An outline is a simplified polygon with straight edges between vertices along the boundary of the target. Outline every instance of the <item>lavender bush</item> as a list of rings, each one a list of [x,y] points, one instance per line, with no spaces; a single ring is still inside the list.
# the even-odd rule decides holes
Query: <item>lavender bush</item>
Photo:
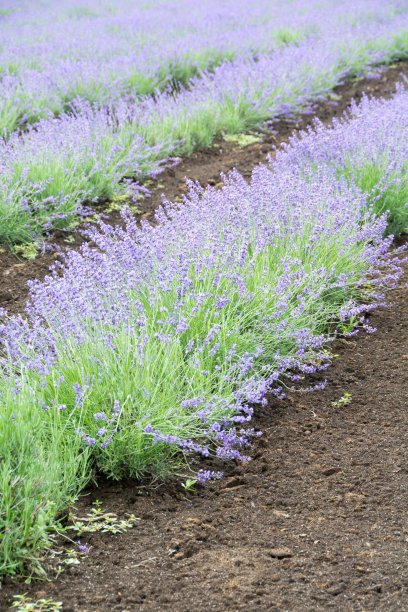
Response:
[[[137,121],[137,109],[130,109],[126,104],[116,105],[114,112],[109,107],[95,112],[88,103],[77,101],[70,115],[65,114],[56,119],[43,120],[33,129],[21,136],[14,134],[8,143],[0,142],[1,176],[0,187],[0,241],[27,241],[52,228],[63,228],[71,225],[78,215],[87,212],[88,204],[110,198],[119,191],[133,197],[141,191],[137,180],[131,184],[121,181],[124,177],[141,179],[154,176],[160,171],[168,156],[169,144],[164,141],[155,145],[148,144],[142,136],[132,132],[132,123]],[[118,129],[118,123],[124,125],[126,129]]]
[[[353,142],[361,146],[368,125],[374,125],[377,117],[384,117],[378,132],[371,128],[370,160],[380,160],[379,170],[405,173],[403,164],[395,164],[395,152],[404,150],[384,135],[408,131],[405,118],[408,93],[401,89],[390,102],[365,101],[352,111],[352,119],[326,132],[323,128],[289,147],[270,169],[262,165],[255,169],[250,185],[235,171],[220,191],[192,184],[190,194],[182,204],[165,202],[154,227],[144,222],[141,230],[126,212],[124,229],[104,225],[87,231],[97,247],[84,246],[81,252],[70,251],[45,281],[32,283],[26,318],[3,316],[0,333],[3,350],[0,384],[1,417],[2,489],[8,492],[0,501],[0,518],[6,534],[0,545],[2,572],[21,570],[26,558],[25,550],[44,543],[47,528],[68,498],[89,479],[91,467],[115,478],[152,473],[161,476],[186,469],[186,460],[194,468],[195,457],[217,456],[218,460],[247,460],[246,448],[256,433],[250,426],[254,404],[266,402],[267,391],[281,397],[286,387],[301,381],[305,374],[325,369],[330,363],[329,341],[339,333],[354,334],[359,324],[372,331],[363,314],[385,301],[384,291],[397,282],[401,271],[396,257],[387,251],[393,237],[384,237],[388,214],[372,212],[372,195],[333,162],[315,164],[326,148],[331,152],[326,133],[349,144],[347,161],[352,165]],[[220,475],[203,468],[199,480]],[[356,162],[367,155],[356,146]],[[25,488],[11,486],[16,478]],[[35,542],[26,537],[28,532],[36,534]],[[44,461],[51,469],[39,471]],[[19,503],[24,494],[28,504]]]

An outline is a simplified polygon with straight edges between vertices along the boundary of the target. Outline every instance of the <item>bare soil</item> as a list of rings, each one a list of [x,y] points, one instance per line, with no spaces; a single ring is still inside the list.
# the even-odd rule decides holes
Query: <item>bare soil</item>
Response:
[[[407,422],[408,377],[408,289],[404,283],[388,295],[392,306],[374,311],[369,320],[379,330],[371,336],[361,334],[351,340],[338,340],[332,348],[338,356],[324,376],[329,380],[325,391],[311,394],[291,393],[282,402],[270,397],[267,407],[257,407],[253,425],[264,432],[252,447],[250,463],[227,465],[225,478],[188,494],[177,480],[151,488],[134,481],[117,483],[101,482],[98,488],[89,489],[77,505],[79,516],[84,516],[96,499],[102,500],[103,508],[122,517],[131,512],[141,519],[134,528],[123,534],[90,534],[80,539],[92,548],[89,557],[78,566],[68,567],[57,579],[29,584],[7,578],[0,592],[0,612],[7,610],[15,594],[27,592],[33,599],[48,598],[64,602],[63,612],[153,611],[268,610],[302,611],[331,610],[350,612],[398,611],[408,609],[407,520],[408,499]],[[220,182],[219,173],[235,167],[249,177],[252,169],[275,145],[287,139],[294,126],[284,122],[277,124],[278,135],[265,135],[264,142],[241,149],[221,141],[208,152],[198,152],[158,178],[166,187],[155,190],[142,215],[149,218],[163,191],[170,199],[184,191],[185,175],[205,183]],[[46,255],[30,263],[22,263],[3,253],[0,270],[6,282],[0,291],[16,297],[0,304],[20,312],[26,295],[24,284],[28,278],[44,276],[53,256]],[[408,75],[408,64],[402,64],[377,79],[366,79],[358,84],[348,83],[336,91],[343,96],[337,107],[321,102],[317,114],[325,122],[342,113],[352,97],[358,99],[362,91],[387,96],[393,91],[400,71]],[[350,405],[334,405],[346,393],[352,394]],[[310,117],[297,120],[298,129],[310,122]]]

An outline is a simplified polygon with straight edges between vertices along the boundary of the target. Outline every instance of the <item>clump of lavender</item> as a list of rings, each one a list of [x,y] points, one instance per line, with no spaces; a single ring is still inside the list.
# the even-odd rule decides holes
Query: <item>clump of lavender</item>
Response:
[[[124,177],[132,176],[140,180],[148,176],[153,177],[160,173],[167,156],[168,144],[149,145],[141,136],[132,133],[130,115],[136,121],[136,111],[123,104],[95,111],[86,103],[78,100],[72,107],[73,113],[60,115],[58,119],[45,119],[22,135],[13,135],[8,142],[0,141],[0,240],[29,240],[50,229],[69,227],[78,215],[87,213],[86,203],[90,204],[110,198],[119,190],[133,198],[144,191],[136,181],[133,186],[123,181]],[[125,130],[118,129],[118,123],[127,126]]]
[[[252,415],[252,404],[263,401],[267,390],[281,396],[286,371],[294,377],[326,367],[329,359],[325,344],[330,338],[325,331],[336,319],[362,321],[364,310],[383,301],[382,286],[394,282],[400,272],[389,263],[390,276],[375,277],[391,239],[382,238],[387,225],[386,215],[375,216],[367,210],[367,194],[329,168],[315,170],[306,177],[283,160],[273,171],[259,165],[249,186],[236,172],[231,174],[221,192],[191,184],[190,196],[181,204],[166,202],[156,215],[157,227],[145,223],[139,230],[130,214],[124,213],[125,229],[104,225],[87,231],[97,249],[84,246],[81,252],[67,252],[63,266],[59,265],[45,282],[32,282],[29,321],[13,318],[2,326],[2,341],[7,353],[3,366],[12,375],[16,368],[34,385],[33,390],[52,411],[64,404],[57,417],[91,449],[100,468],[117,477],[123,474],[139,475],[163,458],[162,469],[178,459],[172,448],[204,457],[214,453],[222,459],[247,459],[243,451],[254,434],[244,429]],[[113,432],[105,426],[108,412],[102,406],[120,405],[121,417]],[[407,94],[401,91],[392,103],[406,105]],[[353,122],[343,125],[344,131],[356,129]],[[356,298],[363,299],[363,305],[357,305]]]

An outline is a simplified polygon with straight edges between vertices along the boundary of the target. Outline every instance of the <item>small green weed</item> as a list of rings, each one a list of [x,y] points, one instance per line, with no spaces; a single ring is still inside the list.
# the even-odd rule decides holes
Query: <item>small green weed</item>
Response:
[[[15,600],[12,605],[11,608],[15,609],[19,612],[53,612],[57,611],[62,610],[63,602],[57,602],[51,599],[44,599],[44,598],[34,601],[29,597],[25,594],[14,596]]]
[[[197,482],[197,479],[185,479],[187,480],[180,485],[188,492],[195,492],[194,486]]]
[[[345,393],[339,400],[332,402],[332,406],[337,407],[345,406],[350,404],[352,400],[352,395],[349,393]]]
[[[234,143],[241,147],[245,147],[249,145],[261,142],[262,140],[261,136],[250,134],[246,134],[242,133],[241,134],[229,135],[227,133],[224,137],[225,141]]]
[[[78,540],[77,543],[78,549],[70,549],[66,551],[67,556],[64,560],[65,565],[79,565],[81,560],[86,559],[90,552],[90,549],[84,545]]]
[[[13,246],[13,252],[20,255],[24,258],[30,261],[34,260],[37,256],[39,252],[39,241],[25,243]]]
[[[87,533],[94,533],[98,532],[107,533],[121,533],[125,532],[129,529],[133,528],[136,521],[141,520],[132,514],[127,519],[119,519],[115,513],[108,513],[103,511],[98,501],[95,508],[83,518],[79,518],[74,515],[70,515],[69,518],[73,523],[72,529],[74,529],[78,534]]]
[[[343,334],[347,334],[353,330],[356,326],[356,318],[353,314],[353,316],[351,316],[347,323],[343,322],[341,322],[338,326]]]

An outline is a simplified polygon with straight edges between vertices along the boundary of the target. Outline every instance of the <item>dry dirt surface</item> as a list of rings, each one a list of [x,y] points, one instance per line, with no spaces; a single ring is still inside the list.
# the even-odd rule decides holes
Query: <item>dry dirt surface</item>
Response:
[[[130,512],[140,518],[134,528],[122,534],[89,534],[80,538],[92,551],[80,565],[69,567],[56,579],[28,584],[7,578],[0,590],[0,612],[7,610],[14,595],[26,592],[34,599],[47,598],[63,602],[63,612],[203,611],[213,610],[282,611],[331,610],[349,612],[399,611],[408,609],[407,520],[408,497],[407,426],[408,371],[408,266],[402,285],[389,293],[390,306],[373,312],[369,322],[379,330],[373,335],[361,334],[349,340],[337,340],[332,349],[338,356],[325,374],[328,383],[325,391],[316,393],[291,393],[282,401],[271,398],[266,408],[256,407],[254,426],[264,432],[251,449],[252,462],[228,465],[225,478],[188,494],[176,480],[153,488],[143,482],[101,483],[98,488],[89,489],[77,504],[77,515],[84,516],[96,499],[101,500],[104,510],[124,517]],[[207,153],[197,153],[160,179],[170,197],[182,186],[185,174],[206,183],[219,179],[219,172],[235,166],[249,176],[250,170],[272,148],[267,135],[264,143],[237,151],[228,146],[224,157],[217,146]],[[344,86],[344,101],[358,96],[359,88],[386,95],[392,91],[401,68],[388,71],[382,78]],[[32,270],[15,274],[16,312],[24,297],[23,283],[31,274],[41,276],[41,263],[23,264]],[[327,121],[347,104],[342,102],[336,107],[320,105],[321,116]],[[277,142],[287,139],[291,127],[282,123]],[[338,403],[346,393],[352,397],[349,404]]]

